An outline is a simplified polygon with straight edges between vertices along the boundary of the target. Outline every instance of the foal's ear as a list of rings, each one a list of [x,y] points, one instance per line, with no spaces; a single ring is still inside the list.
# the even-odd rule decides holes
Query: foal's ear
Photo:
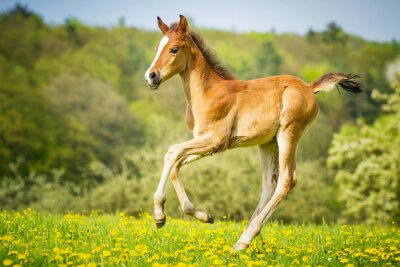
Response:
[[[169,31],[169,27],[162,21],[160,17],[157,17],[158,25],[159,28],[164,34]]]
[[[184,34],[188,33],[190,29],[189,28],[189,27],[186,17],[182,15],[180,15],[180,20],[177,28],[176,29],[177,32]]]

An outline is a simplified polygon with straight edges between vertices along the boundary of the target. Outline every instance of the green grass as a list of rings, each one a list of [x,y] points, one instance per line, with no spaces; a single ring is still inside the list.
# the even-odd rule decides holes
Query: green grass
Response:
[[[23,212],[0,211],[0,264],[12,266],[165,266],[303,266],[400,266],[400,229],[396,226],[378,227],[335,225],[285,225],[270,223],[265,226],[261,234],[246,252],[235,253],[230,248],[238,238],[245,225],[244,223],[218,222],[212,225],[203,224],[199,222],[168,218],[166,226],[157,230],[151,217],[147,215],[137,218],[119,215],[48,215],[27,210]]]

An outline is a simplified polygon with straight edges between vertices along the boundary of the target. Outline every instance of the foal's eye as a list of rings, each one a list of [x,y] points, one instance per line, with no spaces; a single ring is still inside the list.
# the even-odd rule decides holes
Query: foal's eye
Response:
[[[171,47],[170,53],[174,55],[176,55],[179,49],[178,47],[173,47],[172,49]]]

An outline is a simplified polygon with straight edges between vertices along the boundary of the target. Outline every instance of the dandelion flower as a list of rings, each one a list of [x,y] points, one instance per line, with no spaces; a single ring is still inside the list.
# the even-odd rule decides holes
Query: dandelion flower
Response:
[[[110,256],[111,254],[111,252],[107,250],[105,250],[102,252],[102,256],[105,257],[105,258]]]
[[[5,259],[3,262],[3,265],[6,266],[11,266],[13,263],[13,261],[9,259]]]

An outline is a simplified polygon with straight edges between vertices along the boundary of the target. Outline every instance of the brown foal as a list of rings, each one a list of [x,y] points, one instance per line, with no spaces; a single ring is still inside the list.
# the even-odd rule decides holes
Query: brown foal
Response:
[[[164,35],[157,48],[156,56],[145,74],[146,81],[151,89],[157,89],[161,83],[178,73],[181,77],[187,103],[186,114],[186,124],[193,133],[193,139],[170,147],[165,156],[164,165],[159,184],[154,196],[156,225],[161,228],[165,223],[164,205],[166,198],[166,185],[169,177],[172,181],[184,213],[193,216],[200,221],[212,223],[214,218],[207,212],[197,210],[188,198],[178,176],[180,167],[203,157],[235,147],[259,146],[262,168],[262,195],[247,227],[233,248],[238,250],[247,248],[254,237],[258,235],[266,221],[280,202],[284,199],[296,183],[296,172],[295,156],[299,140],[318,113],[318,106],[315,95],[318,91],[329,91],[337,86],[354,93],[362,92],[357,75],[338,73],[330,73],[309,84],[296,77],[285,75],[269,77],[245,81],[236,79],[220,66],[199,36],[190,30],[186,18],[180,15],[180,21],[169,27],[158,17],[158,26]]]

